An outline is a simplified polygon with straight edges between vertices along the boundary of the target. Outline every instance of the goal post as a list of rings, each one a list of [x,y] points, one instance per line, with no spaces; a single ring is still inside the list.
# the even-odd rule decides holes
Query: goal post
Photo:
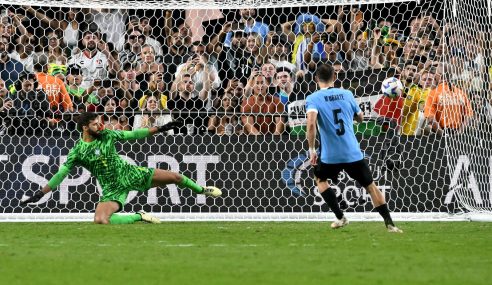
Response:
[[[144,193],[130,191],[123,212],[148,211],[167,221],[205,220],[304,221],[326,220],[333,217],[314,185],[307,152],[305,98],[315,90],[314,70],[319,63],[333,64],[337,72],[336,86],[351,90],[364,115],[364,122],[353,126],[362,151],[395,219],[407,221],[492,220],[492,57],[490,1],[452,0],[425,1],[355,0],[286,1],[280,0],[224,1],[29,1],[19,0],[14,3],[0,0],[0,32],[4,50],[0,50],[0,181],[0,221],[90,221],[102,191],[101,187],[86,169],[77,166],[57,189],[34,205],[21,207],[19,202],[47,183],[80,137],[73,121],[79,111],[86,110],[101,112],[106,128],[124,130],[161,124],[173,119],[185,119],[186,127],[142,140],[117,143],[116,148],[120,155],[131,164],[180,172],[204,185],[215,185],[223,190],[223,197],[211,199],[173,185],[163,188],[153,188]],[[351,220],[372,221],[381,219],[373,210],[369,194],[346,174],[342,172],[333,187],[348,206],[347,215]],[[62,103],[53,107],[51,96],[58,96],[57,85],[42,85],[35,69],[44,56],[46,60],[46,73],[59,78],[70,97],[75,110],[67,110]],[[265,97],[282,107],[273,111],[256,106],[254,76],[255,68],[265,79]],[[404,85],[402,97],[391,98],[382,93],[382,81],[390,77],[397,77]],[[253,119],[260,135],[250,134],[248,119]],[[105,42],[91,48],[86,35]],[[184,76],[194,83],[188,94]],[[196,103],[178,103],[188,95]]]

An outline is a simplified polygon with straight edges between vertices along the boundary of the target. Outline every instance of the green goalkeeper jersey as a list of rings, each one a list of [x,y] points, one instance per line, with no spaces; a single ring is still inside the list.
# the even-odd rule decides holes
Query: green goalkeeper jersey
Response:
[[[135,188],[135,181],[142,181],[142,178],[147,179],[149,173],[147,168],[134,166],[122,159],[117,152],[115,146],[115,142],[120,141],[147,137],[149,134],[149,129],[139,129],[134,131],[120,131],[104,130],[100,132],[101,136],[91,142],[85,142],[81,138],[70,151],[66,161],[48,183],[51,189],[56,188],[68,174],[74,166],[82,166],[91,172],[98,180],[103,190],[103,196],[111,193],[124,191],[137,190],[127,188]],[[140,185],[143,187],[147,185]]]

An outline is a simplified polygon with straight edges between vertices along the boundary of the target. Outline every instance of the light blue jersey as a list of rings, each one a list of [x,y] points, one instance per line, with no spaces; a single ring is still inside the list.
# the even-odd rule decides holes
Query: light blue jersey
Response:
[[[353,124],[354,116],[361,111],[351,92],[345,89],[333,88],[326,88],[315,92],[307,97],[306,102],[306,112],[317,112],[317,117],[319,137],[320,142],[321,162],[328,164],[343,163],[348,163],[361,160],[363,159],[363,155],[353,129]]]

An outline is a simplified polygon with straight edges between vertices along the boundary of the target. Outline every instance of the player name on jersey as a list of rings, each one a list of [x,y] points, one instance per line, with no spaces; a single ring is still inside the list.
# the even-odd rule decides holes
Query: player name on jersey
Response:
[[[333,101],[344,100],[344,98],[343,94],[333,94],[335,95],[324,96],[326,102],[331,101],[329,102]]]

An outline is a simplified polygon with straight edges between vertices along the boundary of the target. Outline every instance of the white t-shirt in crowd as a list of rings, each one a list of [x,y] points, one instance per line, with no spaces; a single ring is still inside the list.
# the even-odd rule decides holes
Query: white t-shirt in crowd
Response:
[[[81,85],[82,88],[89,88],[93,83],[94,79],[99,79],[103,80],[107,78],[108,74],[108,60],[106,56],[102,52],[99,51],[91,58],[87,56],[85,52],[80,52],[72,56],[68,61],[68,65],[76,65],[81,70],[83,78]]]

